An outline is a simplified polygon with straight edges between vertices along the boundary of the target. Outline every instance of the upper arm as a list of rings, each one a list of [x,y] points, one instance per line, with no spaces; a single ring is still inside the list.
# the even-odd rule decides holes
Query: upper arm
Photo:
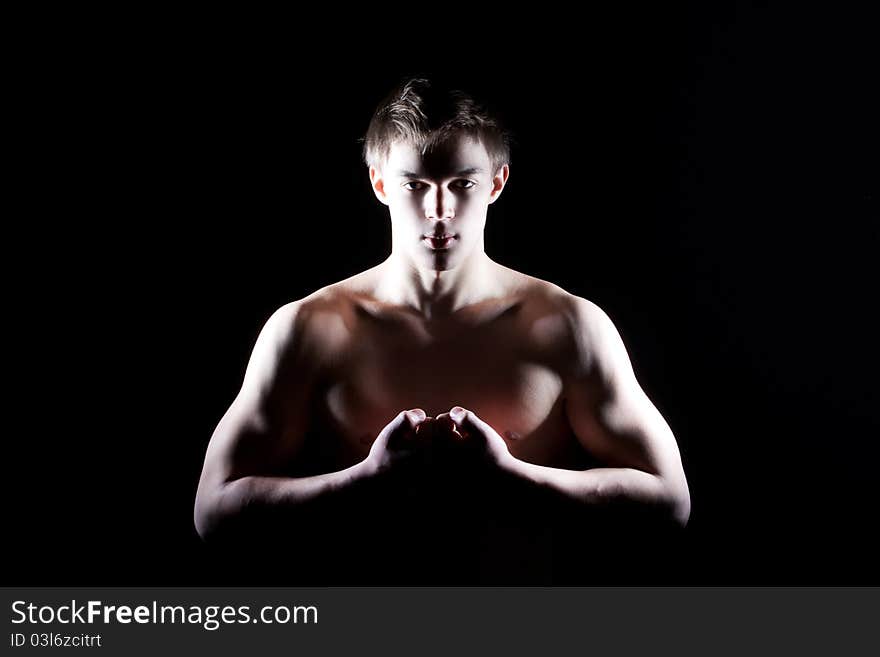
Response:
[[[216,427],[208,446],[199,488],[199,496],[228,482],[248,475],[273,474],[294,459],[304,443],[308,422],[308,412],[314,376],[314,367],[304,335],[304,317],[300,302],[293,302],[276,310],[261,330],[248,363],[240,391]]]
[[[658,476],[665,482],[673,496],[680,515],[688,516],[690,503],[688,488],[677,443],[670,427],[638,383],[620,334],[608,315],[594,304],[582,298],[574,297],[571,321],[574,347],[572,358],[573,366],[565,384],[566,412],[574,433],[586,449],[611,467],[630,467]]]

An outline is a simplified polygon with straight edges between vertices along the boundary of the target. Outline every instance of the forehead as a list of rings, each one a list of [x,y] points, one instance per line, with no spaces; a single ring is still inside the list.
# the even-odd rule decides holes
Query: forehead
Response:
[[[418,147],[409,142],[395,141],[391,145],[386,165],[391,175],[399,176],[406,172],[422,175],[454,175],[467,170],[477,169],[481,173],[489,173],[491,162],[489,155],[481,141],[465,134],[453,136],[424,155]]]

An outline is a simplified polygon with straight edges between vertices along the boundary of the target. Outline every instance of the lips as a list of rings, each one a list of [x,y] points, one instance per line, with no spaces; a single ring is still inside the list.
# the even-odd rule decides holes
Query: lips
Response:
[[[424,236],[422,241],[430,248],[433,250],[439,250],[448,249],[457,238],[455,235],[450,235],[437,236]]]

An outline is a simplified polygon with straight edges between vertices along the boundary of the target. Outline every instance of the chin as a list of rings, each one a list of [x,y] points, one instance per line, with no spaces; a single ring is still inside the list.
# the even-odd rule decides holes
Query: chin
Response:
[[[450,262],[448,259],[440,258],[430,259],[426,267],[432,271],[440,272],[443,271],[447,271],[451,270],[455,268],[455,263]]]
[[[466,258],[467,254],[463,248],[465,245],[458,241],[450,248],[442,250],[432,250],[422,245],[415,249],[410,250],[408,254],[413,264],[419,269],[423,271],[439,272],[453,270],[459,267]]]
[[[440,253],[435,252],[433,253],[422,253],[418,261],[424,269],[437,272],[450,270],[455,268],[458,264],[458,258],[452,257],[452,254],[440,252]]]

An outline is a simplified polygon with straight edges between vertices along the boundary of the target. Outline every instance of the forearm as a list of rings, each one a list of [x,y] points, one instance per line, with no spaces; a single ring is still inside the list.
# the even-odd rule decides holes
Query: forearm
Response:
[[[269,520],[276,521],[282,518],[289,521],[322,503],[341,500],[356,487],[372,479],[371,472],[362,462],[342,470],[313,476],[297,478],[274,476],[246,476],[221,484],[201,500],[197,500],[196,511],[196,523],[199,533],[204,537],[215,534],[231,525],[262,519],[264,523]]]
[[[633,504],[652,509],[681,525],[686,524],[689,513],[689,501],[660,477],[643,471],[631,468],[593,468],[581,471],[568,470],[533,464],[512,457],[503,468],[516,479],[528,485],[553,492],[569,500],[589,506],[608,506],[618,504]]]

